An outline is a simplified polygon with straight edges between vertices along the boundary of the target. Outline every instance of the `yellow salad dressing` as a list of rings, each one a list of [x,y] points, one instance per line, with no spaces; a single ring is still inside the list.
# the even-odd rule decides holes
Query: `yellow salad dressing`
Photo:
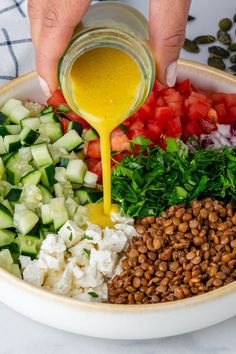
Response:
[[[142,83],[142,75],[139,67],[133,58],[128,54],[122,50],[109,47],[98,47],[90,50],[81,55],[74,64],[71,71],[71,77],[74,99],[83,116],[90,125],[96,129],[100,137],[103,175],[103,194],[104,192],[103,204],[91,205],[89,207],[91,221],[102,226],[111,226],[110,215],[114,212],[118,212],[117,206],[111,205],[111,154],[110,135],[113,130],[126,119],[138,98]]]

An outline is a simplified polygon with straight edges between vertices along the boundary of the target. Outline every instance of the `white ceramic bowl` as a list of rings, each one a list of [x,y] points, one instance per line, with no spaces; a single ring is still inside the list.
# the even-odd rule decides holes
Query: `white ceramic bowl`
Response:
[[[185,333],[212,325],[236,315],[236,282],[209,293],[186,299],[162,304],[148,305],[119,305],[88,303],[56,295],[34,287],[16,278],[0,268],[0,300],[13,309],[41,323],[71,332],[97,337],[119,339],[143,339],[163,337]],[[188,61],[180,61],[178,71],[178,79],[190,78],[197,87],[207,90],[230,92],[236,92],[236,79],[232,76],[208,67]],[[0,89],[0,106],[11,97],[24,99],[28,98],[42,103],[46,100],[40,89],[37,78],[35,73],[30,73],[6,85]]]

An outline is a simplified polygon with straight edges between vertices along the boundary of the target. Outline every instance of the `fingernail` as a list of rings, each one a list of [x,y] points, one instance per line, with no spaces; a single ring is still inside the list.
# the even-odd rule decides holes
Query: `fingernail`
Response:
[[[42,77],[38,75],[39,83],[41,87],[41,88],[44,93],[46,97],[50,97],[51,96],[51,92],[47,83]]]
[[[172,62],[174,63],[171,63],[167,69],[166,78],[166,82],[169,87],[173,87],[175,85],[177,76],[177,62]]]

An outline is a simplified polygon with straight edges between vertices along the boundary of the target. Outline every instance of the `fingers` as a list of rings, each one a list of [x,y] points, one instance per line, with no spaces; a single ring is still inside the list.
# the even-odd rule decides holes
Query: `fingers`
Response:
[[[157,66],[157,78],[163,85],[174,86],[176,80],[177,60],[185,38],[185,31],[191,0],[150,0],[150,40],[155,54]]]
[[[90,0],[39,0],[31,1],[29,11],[31,18],[32,28],[32,34],[34,37],[34,41],[36,48],[36,65],[39,76],[48,82],[48,84],[51,91],[54,91],[58,85],[57,80],[57,70],[58,62],[69,42],[76,26],[80,21],[85,13],[90,3]]]

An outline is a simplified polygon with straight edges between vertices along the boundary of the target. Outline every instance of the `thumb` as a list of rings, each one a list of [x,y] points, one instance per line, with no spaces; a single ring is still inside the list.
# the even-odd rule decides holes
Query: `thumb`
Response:
[[[90,4],[90,0],[49,0],[42,15],[39,39],[36,45],[36,65],[39,76],[47,82],[52,92],[57,88],[57,68],[59,60],[67,46],[72,36],[75,27],[79,23]]]
[[[191,0],[150,0],[150,38],[152,47],[156,58],[157,68],[157,79],[163,84],[169,86],[174,86],[176,80],[177,70],[177,60],[185,38],[185,31]]]

